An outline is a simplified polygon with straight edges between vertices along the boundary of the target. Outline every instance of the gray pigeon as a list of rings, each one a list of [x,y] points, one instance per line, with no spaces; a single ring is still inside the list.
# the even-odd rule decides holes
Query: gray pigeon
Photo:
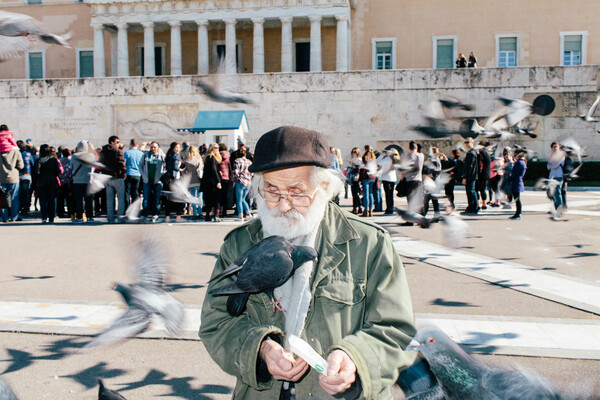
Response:
[[[282,311],[274,297],[274,289],[284,284],[293,274],[295,270],[306,262],[311,261],[317,262],[318,254],[314,249],[308,246],[296,246],[281,236],[271,236],[264,239],[244,253],[222,272],[212,278],[210,282],[238,273],[236,281],[218,288],[213,288],[208,293],[214,296],[221,296],[226,295],[230,296],[227,303],[228,312],[233,316],[238,316],[244,311],[246,303],[250,294],[265,292],[270,297],[274,312],[276,308]]]
[[[149,326],[154,315],[160,316],[170,334],[178,334],[184,319],[184,313],[181,304],[171,296],[165,292],[167,272],[166,258],[161,241],[155,236],[148,235],[141,241],[139,259],[137,266],[138,283],[130,285],[118,282],[114,289],[120,293],[129,307],[127,311],[114,321],[111,326],[101,333],[85,346],[85,349],[114,343],[137,335],[145,331]]]
[[[233,81],[234,77],[226,73],[227,68],[226,63],[226,59],[222,58],[220,62],[218,71],[213,77],[214,84],[210,84],[204,81],[200,81],[196,82],[196,85],[201,88],[205,95],[213,101],[228,104],[240,103],[245,104],[252,104],[253,102],[248,98],[233,92],[236,86]],[[229,68],[235,70],[237,66],[234,65]]]
[[[179,203],[200,204],[201,202],[201,198],[192,196],[189,190],[189,186],[191,179],[191,175],[183,175],[180,179],[172,180],[169,186],[169,191],[163,189],[162,193],[166,198],[173,202]]]
[[[98,395],[98,400],[125,400],[127,399],[117,392],[113,390],[106,388],[102,380],[103,379],[98,379],[99,388]]]
[[[30,38],[36,36],[46,43],[57,44],[70,48],[67,42],[70,38],[70,34],[63,37],[50,33],[41,22],[26,14],[14,13],[4,11],[0,11],[0,61],[19,56],[24,54],[29,47]]]
[[[15,394],[7,383],[1,379],[0,380],[0,400],[18,400],[18,399]]]
[[[415,350],[420,352],[426,359],[440,386],[425,392],[417,393],[407,398],[407,400],[437,399],[462,400],[479,400],[483,399],[498,400],[559,400],[564,398],[544,379],[530,372],[519,370],[505,370],[489,367],[477,361],[468,354],[442,331],[435,327],[419,329],[414,339],[405,350],[409,351]]]

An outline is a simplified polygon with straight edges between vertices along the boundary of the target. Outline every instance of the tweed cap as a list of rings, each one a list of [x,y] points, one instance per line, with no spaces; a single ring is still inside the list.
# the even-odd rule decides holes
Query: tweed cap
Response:
[[[249,168],[250,173],[263,172],[308,165],[313,165],[325,168],[329,168],[331,163],[329,148],[326,138],[318,132],[298,127],[290,126],[282,126],[266,133],[261,136],[256,144],[253,163]]]

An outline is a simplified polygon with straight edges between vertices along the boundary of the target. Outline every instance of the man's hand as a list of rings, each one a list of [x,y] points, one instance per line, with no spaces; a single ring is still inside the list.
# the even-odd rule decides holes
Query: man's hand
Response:
[[[260,357],[264,360],[267,365],[269,371],[275,380],[284,380],[292,382],[298,381],[306,372],[309,366],[303,359],[299,357],[294,360],[292,354],[286,351],[283,347],[273,340],[265,340],[261,345],[259,353]]]
[[[346,391],[356,380],[356,366],[347,354],[343,351],[339,350],[335,350],[327,357],[328,365],[327,376],[321,374],[319,377],[321,387],[329,394],[332,395]]]
[[[463,179],[462,181],[463,185],[466,185],[466,179]]]

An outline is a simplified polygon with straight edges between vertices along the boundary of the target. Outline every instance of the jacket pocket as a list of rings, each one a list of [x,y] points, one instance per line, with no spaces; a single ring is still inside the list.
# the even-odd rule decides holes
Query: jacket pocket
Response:
[[[323,285],[317,287],[315,293],[315,297],[318,297],[338,303],[351,306],[358,304],[365,298],[365,289],[366,283],[362,280],[348,279],[346,280],[336,280],[330,281]]]

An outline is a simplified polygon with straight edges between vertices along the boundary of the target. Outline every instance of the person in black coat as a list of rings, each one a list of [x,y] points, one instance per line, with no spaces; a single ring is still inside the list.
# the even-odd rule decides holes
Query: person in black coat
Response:
[[[203,174],[201,184],[201,188],[205,205],[205,212],[206,214],[205,221],[209,221],[213,220],[216,222],[220,222],[220,200],[219,196],[221,187],[221,175],[219,171],[219,165],[222,160],[219,151],[219,146],[215,142],[208,150],[204,160]]]
[[[481,209],[487,209],[487,197],[486,193],[490,178],[491,157],[486,147],[490,144],[482,140],[480,143],[481,147],[478,154],[479,158],[479,171],[477,181],[477,191],[480,196],[481,200]]]
[[[462,214],[465,215],[476,215],[478,211],[477,206],[477,196],[475,187],[478,174],[478,164],[477,153],[474,149],[474,142],[473,138],[466,138],[464,143],[468,151],[465,157],[463,169],[462,181],[465,186],[466,193],[468,202],[468,206]]]

